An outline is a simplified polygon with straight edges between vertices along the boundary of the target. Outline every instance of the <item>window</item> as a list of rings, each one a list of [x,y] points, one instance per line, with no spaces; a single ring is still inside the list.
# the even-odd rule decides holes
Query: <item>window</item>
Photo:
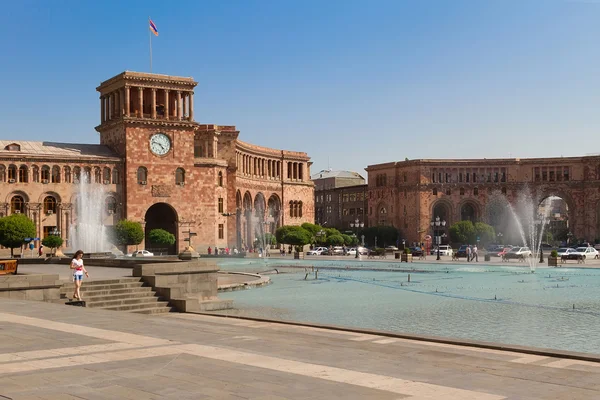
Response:
[[[103,183],[106,184],[110,184],[111,182],[111,172],[110,168],[106,167],[103,170]]]
[[[501,182],[506,182],[506,170],[503,168],[502,167],[501,174]]]
[[[547,181],[548,179],[547,174],[547,170],[546,168],[542,168],[542,181]]]
[[[79,167],[74,167],[73,172],[73,183],[79,183],[81,180],[81,168]]]
[[[407,182],[407,173],[405,173],[407,172],[403,173],[403,181],[406,182]]]
[[[298,204],[298,217],[300,217],[300,219],[303,215],[303,205],[302,201],[299,201]]]
[[[175,174],[175,179],[176,185],[178,185],[183,186],[185,183],[185,170],[182,168],[177,168]]]
[[[461,184],[463,181],[463,173],[461,172],[459,172],[458,176],[458,180]]]
[[[470,181],[470,175],[471,174],[467,173],[465,175],[466,180],[465,178],[466,183],[469,183]]]
[[[357,215],[363,215],[363,208],[358,208],[356,209],[357,211]]]
[[[496,182],[496,184],[499,180],[499,173],[496,171],[494,174],[494,182]]]
[[[64,169],[64,181],[67,183],[71,183],[71,169],[69,166],[65,166]]]
[[[147,169],[144,167],[142,166],[138,168],[137,173],[137,178],[138,184],[142,185],[146,185],[147,183]]]
[[[9,182],[16,182],[17,176],[17,167],[14,165],[9,165],[8,170],[8,178]]]
[[[92,172],[91,167],[84,167],[83,171],[83,175],[82,179],[86,181],[85,182],[91,183],[92,182],[91,177],[92,179]]]
[[[461,187],[459,190],[459,192],[460,196],[464,196],[465,192],[464,188]]]
[[[554,170],[550,170],[549,173],[549,181],[554,181],[555,179],[555,172]]]
[[[50,180],[50,170],[49,166],[45,165],[44,165],[41,170],[41,175],[42,183],[48,183]]]
[[[355,215],[356,208],[355,210],[355,208],[351,208],[350,210],[349,208],[349,215]]]
[[[108,196],[105,200],[105,208],[107,213],[110,214],[115,214],[116,212],[116,201],[114,197],[110,196]]]
[[[347,194],[343,194],[342,199],[343,202],[348,202],[349,200],[349,195]]]
[[[507,189],[506,187],[502,187],[501,189],[501,193],[504,195],[508,194],[507,193]]]
[[[349,215],[349,209],[344,208],[343,210],[342,208],[342,215],[345,216]]]
[[[381,207],[379,211],[379,215],[378,224],[381,225],[386,225],[387,221],[387,210],[385,207]]]
[[[224,224],[218,224],[218,238],[220,239],[224,239]]]
[[[218,200],[218,211],[219,213],[223,213],[224,211],[224,201],[222,197],[219,197]]]
[[[98,167],[94,167],[94,183],[100,184],[101,182],[102,184],[102,173],[100,168]]]
[[[351,202],[355,202],[356,200],[356,194],[352,193],[350,194],[349,195],[349,201]]]
[[[446,183],[450,183],[451,179],[451,175],[450,173],[446,173],[445,176],[445,181]]]
[[[436,173],[434,173],[436,172],[432,173],[432,175],[431,179],[432,183],[436,183]]]
[[[564,167],[564,176],[563,174],[564,181],[569,181],[569,167]]]
[[[112,172],[112,183],[115,184],[119,184],[119,172],[118,168],[114,168]]]
[[[293,218],[294,216],[294,203],[295,202],[291,201],[289,203],[289,214],[290,218]],[[329,206],[327,206],[327,212],[330,213],[331,211],[331,207]]]
[[[52,183],[60,183],[61,177],[61,171],[60,167],[55,165],[55,166],[52,167],[51,180]]]
[[[438,192],[437,188],[433,188],[432,193],[434,196],[437,196]]]
[[[25,209],[24,204],[25,206],[25,203],[22,196],[14,196],[11,200],[11,213],[15,214],[16,213],[24,213]]]
[[[19,182],[23,182],[24,183],[28,182],[28,170],[27,166],[23,165],[19,168],[18,175],[19,173]]]
[[[474,188],[473,191],[473,195],[475,196],[479,195],[478,188]]]
[[[220,171],[219,170],[218,177],[218,186],[221,187],[223,186],[223,173]]]
[[[451,189],[446,189],[446,195],[449,195],[447,196],[451,195]]]
[[[46,198],[45,196],[43,203],[43,207],[44,213],[48,214],[52,214],[56,213],[56,199],[52,196],[47,196]]]
[[[204,147],[201,141],[199,140],[195,140],[194,143],[194,157],[205,157],[205,154]]]
[[[472,175],[472,182],[475,183],[477,182],[477,175],[474,171]]]

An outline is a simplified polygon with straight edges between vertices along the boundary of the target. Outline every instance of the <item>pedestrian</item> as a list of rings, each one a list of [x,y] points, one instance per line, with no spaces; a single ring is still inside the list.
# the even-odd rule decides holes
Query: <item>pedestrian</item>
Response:
[[[82,258],[83,254],[83,250],[77,250],[72,260],[70,265],[70,269],[73,270],[73,281],[75,286],[74,291],[73,298],[82,301],[80,290],[84,272],[87,279],[89,278],[89,274],[85,268]]]
[[[468,262],[472,261],[471,260],[471,253],[472,255],[471,247],[469,244],[466,249],[467,259]]]
[[[38,254],[40,258],[43,254],[43,247],[45,247],[41,244],[40,243]]]
[[[474,245],[473,250],[472,260],[473,259],[475,259],[475,262],[478,262],[478,250],[477,245]]]
[[[212,251],[212,249],[209,245],[208,251],[208,255],[211,255]]]

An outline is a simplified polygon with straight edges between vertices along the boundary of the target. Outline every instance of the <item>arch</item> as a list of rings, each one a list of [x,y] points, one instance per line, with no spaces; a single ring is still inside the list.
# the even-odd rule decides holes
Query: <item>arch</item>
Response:
[[[65,183],[70,183],[72,182],[71,175],[71,169],[69,166],[65,166],[63,169],[64,173],[64,179]]]
[[[29,170],[27,166],[26,165],[22,165],[19,167],[18,176],[19,177],[18,181],[23,183],[27,183],[29,180]]]
[[[11,212],[12,214],[19,213],[24,213],[25,211],[25,199],[20,195],[13,195],[10,202],[11,208]]]
[[[84,167],[83,171],[83,175],[82,178],[85,182],[90,183],[92,182],[92,168],[90,167]]]
[[[146,167],[142,166],[139,166],[137,170],[137,180],[138,184],[142,185],[146,185],[147,183],[148,172]]]
[[[384,226],[388,224],[388,207],[386,203],[379,203],[376,209],[377,225]]]
[[[262,218],[264,218],[264,214],[266,209],[266,203],[264,195],[260,192],[258,192],[255,197],[254,200],[254,209],[257,217]]]
[[[79,183],[81,180],[81,167],[77,166],[76,165],[73,169],[73,183]]]
[[[50,182],[50,167],[47,165],[43,165],[41,169],[41,177],[42,183],[46,183]]]
[[[223,186],[223,175],[222,171],[219,171],[218,174],[218,186],[221,187]]]
[[[180,185],[181,186],[185,185],[185,170],[182,168],[177,168],[175,172],[175,181],[176,185]]]
[[[112,184],[119,184],[120,177],[119,168],[115,167],[112,171]]]
[[[55,198],[57,202],[61,202],[61,196],[57,193],[53,191],[49,191],[42,193],[38,198],[38,202],[41,203],[43,203],[44,199],[49,196],[53,197]]]
[[[176,210],[168,203],[159,202],[161,203],[156,203],[149,207],[145,214],[145,241],[147,249],[151,249],[155,246],[155,248],[159,253],[161,249],[169,254],[176,254],[178,241],[178,218]],[[149,240],[149,232],[154,229],[163,229],[174,235],[175,235],[176,240],[175,244],[166,246],[160,244],[160,248],[156,245],[151,244]]]
[[[246,191],[243,198],[243,207],[245,211],[251,211],[252,209],[252,204],[253,204],[251,195],[250,194],[248,191]]]
[[[52,167],[51,176],[51,182],[54,183],[60,183],[61,179],[61,170],[59,166],[55,165]]]
[[[480,212],[479,205],[472,201],[465,201],[460,204],[460,221],[468,220],[474,223],[479,220]]]
[[[110,184],[111,182],[111,178],[112,174],[111,173],[111,169],[108,167],[104,167],[103,170],[103,177],[102,175],[103,184]]]
[[[51,195],[49,195],[44,198],[43,203],[43,212],[47,214],[55,214],[57,209],[57,201],[55,197]]]
[[[240,190],[237,190],[236,195],[236,209],[238,210],[242,209],[242,198]]]
[[[15,196],[21,196],[26,203],[30,202],[30,200],[29,196],[26,192],[19,190],[11,192],[7,195],[7,196],[5,200],[6,203],[10,203],[11,199]]]
[[[12,183],[17,182],[17,169],[16,165],[12,164],[11,163],[8,167],[8,181]]]
[[[6,182],[6,168],[4,164],[0,164],[0,182]]]
[[[102,183],[102,171],[100,167],[96,166],[95,168],[94,166],[94,183],[98,184]]]
[[[440,217],[441,220],[447,221],[447,226],[451,225],[453,219],[452,210],[452,205],[449,201],[443,200],[438,200],[432,204],[430,212],[431,220],[435,219],[436,217]]]
[[[273,234],[280,225],[281,217],[281,201],[276,194],[271,194],[268,200],[267,205],[267,214],[270,218],[269,223],[269,230]]]
[[[581,237],[585,232],[577,231],[575,224],[575,209],[573,205],[573,201],[570,196],[559,190],[546,190],[538,198],[537,205],[533,211],[536,219],[545,219],[546,223],[546,232],[552,233],[552,240],[563,242],[567,242],[569,232],[573,234],[580,239],[585,237]],[[597,238],[585,238],[593,240]]]

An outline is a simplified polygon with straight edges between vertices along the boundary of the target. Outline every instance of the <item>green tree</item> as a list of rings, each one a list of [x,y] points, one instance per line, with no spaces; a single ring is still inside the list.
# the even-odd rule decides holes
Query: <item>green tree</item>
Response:
[[[283,244],[287,244],[295,246],[297,252],[302,251],[302,247],[312,242],[312,236],[310,232],[300,226],[282,226],[276,230],[275,235],[278,243]]]
[[[475,232],[475,227],[471,221],[465,220],[467,221],[460,221],[453,224],[449,229],[450,238],[452,243],[459,244],[471,244],[475,242],[476,235]]]
[[[353,245],[353,236],[346,234],[342,234],[342,236],[344,240],[344,245],[349,246]]]
[[[122,220],[117,223],[115,230],[115,244],[126,246],[131,245],[139,245],[144,238],[144,232],[142,227],[140,223],[132,221],[126,220]]]
[[[149,242],[156,245],[167,246],[173,245],[176,240],[175,236],[169,232],[163,229],[152,229],[148,235]]]
[[[54,235],[50,235],[45,238],[42,241],[43,246],[53,249],[53,253],[56,248],[60,247],[63,243],[63,239],[59,236]]]
[[[481,244],[484,247],[491,243],[496,243],[496,236],[495,231],[493,227],[485,223],[481,222],[476,222],[474,225],[475,234],[477,238],[478,237]]]
[[[14,248],[20,247],[24,242],[24,238],[33,238],[36,234],[36,229],[33,221],[23,214],[12,214],[12,215],[0,218],[0,245],[11,249],[11,257],[14,257]]]
[[[343,235],[339,234],[336,234],[329,236],[326,241],[327,245],[334,246],[340,246],[344,244],[344,239]]]

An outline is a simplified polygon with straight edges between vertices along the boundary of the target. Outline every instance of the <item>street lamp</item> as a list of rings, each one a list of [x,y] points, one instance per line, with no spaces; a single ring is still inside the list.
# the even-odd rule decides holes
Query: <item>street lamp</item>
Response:
[[[503,234],[500,232],[499,231],[497,235],[499,243],[502,244],[503,244],[502,241]]]
[[[356,228],[356,232],[354,235],[358,242],[357,232],[358,232],[358,228],[363,228],[364,226],[364,222],[360,222],[358,218],[353,222],[350,222],[350,226],[351,228],[355,227]],[[359,259],[359,252],[358,243],[357,243],[356,247],[356,251],[355,258]]]
[[[438,230],[440,226],[445,227],[446,223],[446,221],[445,220],[441,220],[439,216],[437,216],[430,224],[432,228],[435,238],[436,236],[437,250],[437,256],[436,260],[440,261],[440,248],[441,240],[442,236],[438,235],[439,231]],[[442,237],[446,237],[445,232]]]

